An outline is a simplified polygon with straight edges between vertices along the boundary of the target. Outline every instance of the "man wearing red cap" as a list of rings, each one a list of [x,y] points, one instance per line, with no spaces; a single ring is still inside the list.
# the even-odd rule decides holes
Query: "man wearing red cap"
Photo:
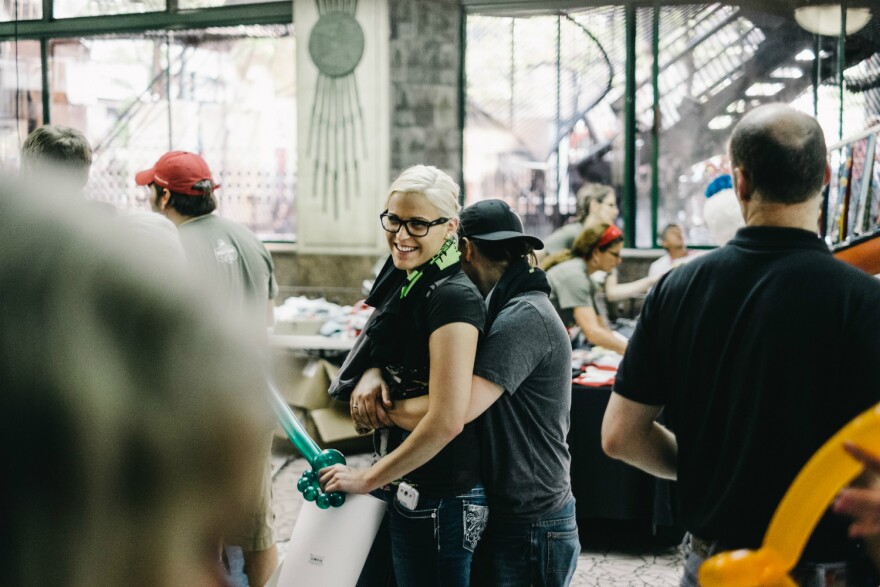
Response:
[[[244,226],[212,213],[216,210],[215,190],[221,186],[215,183],[207,163],[199,155],[183,151],[171,151],[162,156],[152,168],[136,173],[136,184],[150,187],[149,201],[154,211],[165,216],[177,226],[189,266],[212,295],[218,295],[234,319],[240,319],[248,334],[265,337],[267,322],[271,323],[271,301],[277,293],[273,263],[270,255],[260,240]],[[270,452],[272,432],[268,431],[265,446],[265,472],[261,480],[260,497],[250,524],[239,537],[230,537],[228,544],[241,546],[244,553],[245,572],[252,587],[260,587],[266,583],[277,565],[277,552],[272,524]]]

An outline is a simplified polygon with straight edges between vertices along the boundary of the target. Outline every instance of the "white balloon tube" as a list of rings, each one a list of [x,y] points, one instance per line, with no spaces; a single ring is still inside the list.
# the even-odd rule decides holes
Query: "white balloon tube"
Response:
[[[369,495],[349,494],[343,506],[324,510],[312,507],[303,507],[300,512],[282,564],[277,587],[327,586],[338,587],[354,587],[362,569],[384,515],[387,505],[384,501]]]

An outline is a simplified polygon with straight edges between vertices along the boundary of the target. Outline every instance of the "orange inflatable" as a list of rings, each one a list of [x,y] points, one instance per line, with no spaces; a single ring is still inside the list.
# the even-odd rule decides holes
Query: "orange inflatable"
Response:
[[[851,442],[873,453],[880,453],[880,402],[845,426],[821,447],[802,469],[784,496],[772,518],[761,547],[757,551],[743,550],[719,553],[704,562],[697,574],[702,587],[798,587],[788,574],[796,564],[814,528],[838,492],[862,472],[862,465],[844,451],[844,442]]]
[[[849,246],[834,251],[834,256],[841,260],[861,269],[866,272],[873,275],[880,274],[880,230],[874,232],[874,234],[858,239]]]

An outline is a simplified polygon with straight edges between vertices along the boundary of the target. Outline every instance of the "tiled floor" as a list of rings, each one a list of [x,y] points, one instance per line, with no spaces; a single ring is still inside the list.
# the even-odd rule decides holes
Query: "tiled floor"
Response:
[[[674,548],[652,553],[625,553],[602,548],[581,552],[577,569],[571,586],[624,587],[636,587],[647,586],[656,587],[677,586],[681,570],[680,558]],[[304,502],[296,487],[296,483],[306,466],[305,460],[276,450],[273,456],[273,495],[276,513],[276,527],[279,538],[279,549],[283,558],[287,540],[291,534],[299,511]],[[369,465],[369,455],[347,455],[348,463],[356,467],[364,467]]]

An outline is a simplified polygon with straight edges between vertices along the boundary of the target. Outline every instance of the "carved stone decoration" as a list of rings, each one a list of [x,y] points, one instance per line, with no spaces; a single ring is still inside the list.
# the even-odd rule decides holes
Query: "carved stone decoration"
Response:
[[[297,251],[308,254],[375,255],[388,248],[378,217],[383,208],[389,183],[390,163],[391,96],[389,41],[391,36],[388,0],[296,0],[293,4],[296,38],[297,198]]]
[[[319,18],[309,34],[308,53],[319,72],[312,104],[308,136],[307,156],[313,160],[315,187],[314,195],[322,197],[322,209],[327,212],[332,203],[332,215],[338,219],[340,212],[340,193],[344,198],[344,204],[347,210],[351,205],[350,195],[356,192],[360,177],[358,160],[367,158],[366,139],[364,132],[363,113],[357,82],[354,73],[363,56],[365,43],[364,31],[356,18],[357,0],[316,0]]]

